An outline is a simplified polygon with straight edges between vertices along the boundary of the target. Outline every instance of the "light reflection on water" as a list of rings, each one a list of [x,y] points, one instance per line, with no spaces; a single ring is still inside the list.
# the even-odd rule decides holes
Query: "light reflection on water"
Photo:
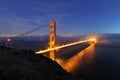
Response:
[[[92,61],[94,54],[94,44],[91,44],[91,45],[78,53],[72,57],[65,61],[64,61],[60,59],[56,59],[56,60],[67,72],[71,72],[72,73],[74,71],[76,71],[74,70],[81,66],[82,63],[84,62],[88,63]],[[86,59],[83,58],[87,58],[87,60],[87,61],[83,61],[86,60]],[[86,56],[86,54],[87,54],[87,55]]]

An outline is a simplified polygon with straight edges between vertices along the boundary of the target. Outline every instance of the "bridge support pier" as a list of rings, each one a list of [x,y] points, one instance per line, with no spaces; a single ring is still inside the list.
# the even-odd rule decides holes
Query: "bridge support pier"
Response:
[[[50,44],[50,48],[55,48],[56,46],[56,21],[51,21],[50,24],[50,38],[49,36],[50,41],[49,46]],[[53,50],[54,51],[50,51],[50,58],[53,60],[55,60],[55,51]]]

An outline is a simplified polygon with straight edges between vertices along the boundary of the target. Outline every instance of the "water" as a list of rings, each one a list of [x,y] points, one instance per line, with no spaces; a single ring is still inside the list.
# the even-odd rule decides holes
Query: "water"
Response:
[[[82,51],[81,51],[67,60],[65,61],[59,61],[60,65],[69,72],[73,73],[73,74],[78,76],[82,76],[87,80],[120,80],[120,45],[106,44],[95,44],[97,45],[92,45],[88,47]]]

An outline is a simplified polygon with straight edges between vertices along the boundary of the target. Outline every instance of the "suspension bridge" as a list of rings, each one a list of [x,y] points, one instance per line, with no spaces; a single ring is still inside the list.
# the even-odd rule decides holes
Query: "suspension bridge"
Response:
[[[79,44],[88,42],[93,43],[97,42],[95,41],[97,40],[93,37],[88,38],[90,39],[78,40],[80,39],[76,40],[74,40],[66,39],[69,40],[67,43],[63,40],[58,43],[56,43],[60,40],[57,39],[56,30],[56,21],[52,21],[48,24],[46,24],[41,26],[28,31],[19,35],[12,37],[10,37],[6,39],[3,41],[3,45],[8,45],[6,46],[13,48],[17,48],[18,46],[18,49],[25,49],[34,50],[35,52],[35,54],[42,54],[49,53],[49,58],[52,58],[50,59],[55,60],[55,55],[57,50],[72,46]],[[48,34],[48,31],[49,31],[49,38],[44,37],[47,35],[45,33],[43,36],[42,31],[45,32],[47,32]],[[48,27],[49,24],[49,30],[44,30],[45,27]],[[42,37],[35,37],[35,35],[38,36],[38,35]],[[39,30],[42,30],[40,33]],[[26,35],[27,37],[27,38],[25,37]],[[10,45],[11,43],[11,47]],[[22,46],[19,46],[20,45]]]

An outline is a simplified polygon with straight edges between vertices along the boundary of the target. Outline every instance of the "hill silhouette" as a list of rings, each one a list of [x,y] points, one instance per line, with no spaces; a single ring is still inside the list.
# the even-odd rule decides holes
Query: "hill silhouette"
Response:
[[[44,55],[36,55],[35,56],[34,51],[28,51],[24,50],[18,51],[19,50],[14,50],[14,52],[13,52],[9,49],[6,48],[8,47],[4,47],[0,46],[0,80],[83,80],[74,76],[70,73],[68,73],[64,70],[63,69],[60,65],[48,58],[43,56]]]

